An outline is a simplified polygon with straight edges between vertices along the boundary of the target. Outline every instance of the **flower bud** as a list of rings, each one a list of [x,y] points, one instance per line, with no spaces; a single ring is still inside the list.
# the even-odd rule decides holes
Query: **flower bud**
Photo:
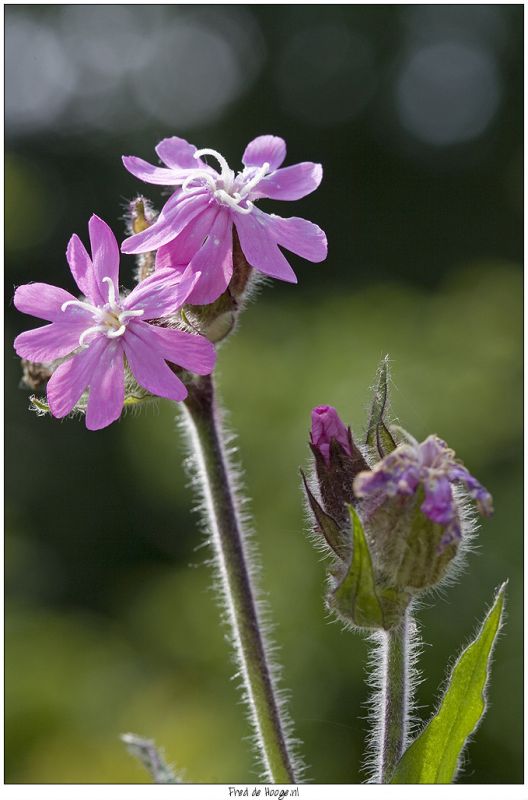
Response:
[[[351,430],[344,425],[335,408],[328,406],[318,406],[312,410],[312,425],[310,435],[310,446],[315,459],[315,467],[318,486],[325,513],[333,518],[338,526],[349,527],[349,517],[346,505],[355,503],[352,486],[354,477],[368,466],[359,449],[353,440]]]
[[[140,233],[150,227],[156,219],[157,215],[148,199],[140,195],[133,201],[129,205],[127,220],[127,229],[130,234],[135,234]],[[155,266],[155,252],[147,252],[136,256],[137,267],[136,278],[138,282],[142,281],[154,272]]]
[[[313,447],[318,450],[327,464],[330,464],[330,446],[333,438],[339,445],[342,450],[351,455],[351,446],[349,442],[349,432],[340,418],[335,408],[326,405],[314,408],[312,412],[312,419],[311,440]]]
[[[413,439],[401,444],[371,470],[358,474],[354,481],[354,491],[359,501],[357,506],[372,546],[376,568],[383,581],[414,593],[433,587],[441,581],[458,551],[467,529],[467,507],[461,495],[461,487],[465,489],[466,496],[475,499],[481,515],[492,514],[492,498],[487,491],[455,457],[455,453],[437,435],[430,435],[422,444]]]

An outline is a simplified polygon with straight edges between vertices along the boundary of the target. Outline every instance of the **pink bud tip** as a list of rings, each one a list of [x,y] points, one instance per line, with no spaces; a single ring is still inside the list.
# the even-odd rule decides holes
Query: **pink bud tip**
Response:
[[[312,416],[311,439],[312,443],[319,451],[328,464],[330,460],[330,447],[332,439],[335,439],[349,455],[351,455],[348,434],[348,430],[340,418],[335,408],[325,405],[316,407],[312,411]]]

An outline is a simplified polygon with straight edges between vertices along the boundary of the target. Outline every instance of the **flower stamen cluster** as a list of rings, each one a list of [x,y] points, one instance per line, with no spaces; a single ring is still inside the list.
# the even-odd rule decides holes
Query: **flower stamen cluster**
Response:
[[[187,193],[192,189],[196,189],[196,184],[207,187],[218,202],[241,214],[250,214],[254,204],[249,198],[250,193],[268,172],[270,167],[269,162],[265,162],[260,168],[243,169],[235,178],[235,173],[229,166],[225,158],[217,151],[206,148],[195,151],[193,158],[197,159],[204,155],[209,155],[215,158],[220,164],[221,172],[207,171],[198,168],[182,182],[182,192]],[[245,201],[245,206],[240,205]]]
[[[85,301],[75,300],[69,300],[62,304],[61,311],[65,312],[68,307],[74,306],[85,310],[92,314],[97,324],[84,330],[79,337],[79,345],[87,347],[86,340],[91,334],[104,333],[109,339],[118,338],[124,334],[128,323],[131,318],[144,316],[144,309],[124,310],[117,298],[114,283],[110,277],[106,276],[102,278],[102,282],[108,284],[108,303],[101,308]]]

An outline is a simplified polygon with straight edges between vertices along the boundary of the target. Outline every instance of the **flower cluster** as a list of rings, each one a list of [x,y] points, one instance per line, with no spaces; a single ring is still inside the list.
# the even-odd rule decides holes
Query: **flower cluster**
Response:
[[[305,478],[305,487],[317,538],[321,537],[334,556],[327,603],[345,623],[364,628],[390,628],[399,623],[413,596],[436,585],[446,576],[468,533],[466,499],[474,499],[480,513],[486,516],[492,514],[492,499],[489,493],[455,457],[455,453],[435,434],[420,443],[404,431],[387,426],[384,420],[387,397],[387,366],[384,362],[378,374],[380,379],[375,390],[366,443],[357,445],[349,427],[345,426],[335,409],[329,406],[319,406],[313,409],[310,436],[310,447],[315,459],[315,485],[311,488]]]
[[[224,335],[210,325],[207,338],[180,328],[175,316],[184,304],[207,305],[216,302],[226,291],[233,277],[234,252],[241,249],[249,271],[250,267],[282,280],[296,283],[296,277],[279,247],[285,248],[312,261],[321,262],[327,255],[326,235],[315,224],[296,217],[286,219],[259,211],[254,202],[260,198],[296,200],[315,190],[322,179],[322,166],[308,162],[280,169],[286,154],[286,143],[277,136],[259,136],[248,145],[243,156],[244,169],[236,175],[218,152],[208,149],[199,150],[178,136],[161,141],[155,151],[167,167],[155,167],[136,157],[124,157],[125,167],[144,182],[177,187],[157,218],[142,209],[141,224],[132,225],[134,233],[121,244],[122,252],[137,254],[155,253],[155,267],[138,271],[139,284],[127,296],[119,293],[119,246],[109,226],[94,214],[89,223],[91,257],[76,234],[69,241],[66,258],[81,295],[79,299],[63,289],[39,282],[17,287],[14,302],[19,311],[47,320],[51,324],[21,334],[15,341],[16,353],[32,366],[44,365],[51,374],[46,388],[51,415],[61,418],[73,411],[87,391],[86,422],[88,429],[101,429],[120,417],[125,400],[125,385],[128,374],[149,394],[181,402],[187,394],[181,371],[209,375],[215,364],[214,342]],[[219,163],[219,172],[202,160],[210,155]],[[243,282],[239,280],[235,288],[237,296]],[[231,319],[221,329],[233,327]],[[216,315],[224,310],[221,303]]]

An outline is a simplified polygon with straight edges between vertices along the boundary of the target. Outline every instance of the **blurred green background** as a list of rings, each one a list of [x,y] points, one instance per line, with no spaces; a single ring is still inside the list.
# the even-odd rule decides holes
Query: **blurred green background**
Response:
[[[333,403],[360,436],[377,361],[388,352],[393,362],[393,411],[418,438],[437,431],[495,496],[496,515],[484,523],[468,569],[459,584],[426,603],[418,615],[426,644],[419,663],[425,679],[417,692],[423,718],[429,714],[448,663],[474,630],[498,583],[509,576],[507,627],[497,648],[487,716],[467,753],[462,782],[513,783],[522,781],[522,351],[522,6],[463,5],[401,6],[15,6],[6,7],[6,431],[7,605],[6,628],[6,780],[10,782],[147,782],[147,777],[117,740],[124,730],[155,738],[190,782],[240,782],[257,780],[226,640],[210,585],[212,577],[182,463],[184,452],[169,402],[94,434],[79,421],[40,419],[30,412],[11,338],[34,322],[13,311],[12,287],[33,280],[74,288],[63,254],[72,231],[86,240],[88,217],[96,211],[122,236],[125,201],[144,188],[120,166],[122,152],[153,160],[156,141],[173,134],[221,151],[235,168],[247,141],[261,133],[277,133],[288,141],[288,164],[310,159],[324,164],[324,183],[315,194],[297,203],[267,205],[281,215],[300,215],[321,224],[329,236],[329,260],[316,266],[292,257],[300,285],[269,284],[246,312],[238,334],[221,349],[217,379],[239,441],[263,564],[261,581],[269,600],[292,712],[312,782],[358,783],[365,737],[365,642],[330,623],[322,604],[325,567],[307,539],[298,467],[308,463],[307,433],[312,405]],[[122,282],[131,286],[133,259],[123,257]],[[149,194],[159,207],[161,194],[154,186]]]

